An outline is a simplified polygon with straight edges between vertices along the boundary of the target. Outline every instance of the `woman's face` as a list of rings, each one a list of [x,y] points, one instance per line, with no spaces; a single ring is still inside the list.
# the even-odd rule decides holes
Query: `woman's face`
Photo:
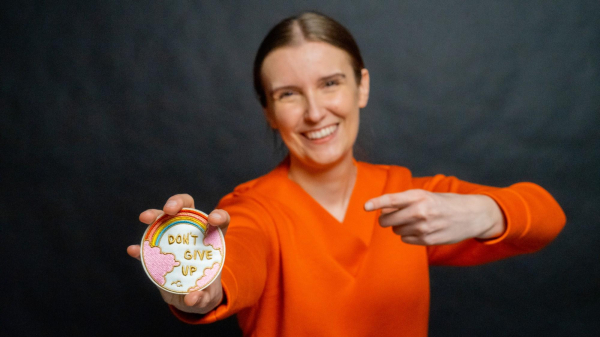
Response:
[[[352,148],[357,136],[359,124],[359,109],[366,106],[369,93],[369,75],[367,70],[363,68],[360,86],[358,85],[350,61],[350,56],[343,50],[323,42],[304,42],[299,45],[279,48],[267,55],[262,65],[262,78],[267,100],[266,115],[271,126],[278,130],[291,155],[292,160],[313,168],[322,168],[352,157]]]

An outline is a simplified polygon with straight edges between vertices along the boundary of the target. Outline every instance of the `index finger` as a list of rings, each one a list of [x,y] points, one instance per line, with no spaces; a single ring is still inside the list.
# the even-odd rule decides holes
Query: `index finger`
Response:
[[[405,208],[409,206],[413,203],[423,198],[426,192],[422,190],[408,190],[403,192],[387,194],[371,199],[365,203],[364,208],[367,211],[372,211],[385,208],[393,208],[400,209]]]
[[[175,215],[180,212],[182,208],[194,208],[194,199],[188,194],[178,194],[169,198],[163,207],[163,211],[167,214],[171,215]]]

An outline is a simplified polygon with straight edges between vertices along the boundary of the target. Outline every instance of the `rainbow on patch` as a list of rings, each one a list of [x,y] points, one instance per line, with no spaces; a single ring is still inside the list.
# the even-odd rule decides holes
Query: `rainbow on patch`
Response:
[[[183,208],[177,215],[173,216],[164,214],[155,221],[147,231],[142,241],[148,241],[151,247],[157,246],[164,232],[165,232],[171,227],[180,224],[186,224],[195,226],[205,235],[208,227],[207,219],[207,215],[204,213],[195,209]]]

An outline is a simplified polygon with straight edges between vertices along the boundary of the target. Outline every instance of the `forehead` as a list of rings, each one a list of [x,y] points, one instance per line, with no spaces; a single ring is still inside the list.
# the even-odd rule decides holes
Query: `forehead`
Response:
[[[285,85],[298,85],[305,82],[311,82],[320,78],[337,73],[345,73],[352,72],[350,56],[343,50],[327,43],[308,41],[297,45],[281,47],[268,54],[263,63],[261,72],[264,85],[269,88]]]

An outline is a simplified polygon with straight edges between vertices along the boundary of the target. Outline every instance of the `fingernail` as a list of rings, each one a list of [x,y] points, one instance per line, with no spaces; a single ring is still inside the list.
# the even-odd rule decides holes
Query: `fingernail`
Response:
[[[372,202],[371,201],[367,201],[369,202],[365,203],[364,207],[366,211],[368,211],[372,210],[374,206]]]
[[[173,200],[168,201],[165,205],[165,207],[172,207],[177,205],[177,202]]]
[[[211,213],[211,214],[214,220],[220,220],[222,218],[221,214],[217,213],[218,212],[215,212]]]

